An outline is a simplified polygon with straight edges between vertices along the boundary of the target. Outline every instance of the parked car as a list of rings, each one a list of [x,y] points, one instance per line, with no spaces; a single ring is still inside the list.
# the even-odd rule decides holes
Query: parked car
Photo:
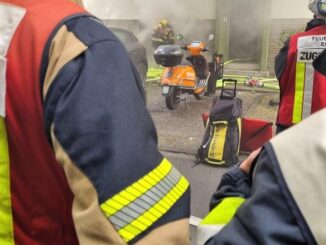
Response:
[[[146,77],[148,68],[148,64],[146,52],[145,48],[142,43],[140,43],[136,36],[130,31],[122,28],[114,27],[109,27],[112,32],[119,38],[126,48],[130,57],[132,61],[135,65],[137,69],[141,79],[144,85],[145,85]]]

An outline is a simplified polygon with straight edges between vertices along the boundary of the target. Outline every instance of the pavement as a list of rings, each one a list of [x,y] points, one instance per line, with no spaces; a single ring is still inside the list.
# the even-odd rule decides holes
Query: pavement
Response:
[[[170,152],[192,154],[196,154],[197,151],[202,141],[202,138],[205,130],[201,116],[205,112],[209,112],[213,101],[213,96],[209,97],[205,97],[201,100],[197,100],[193,95],[189,95],[186,102],[182,101],[176,110],[170,110],[166,108],[164,98],[162,95],[162,88],[158,86],[158,84],[147,85],[147,107],[154,121],[158,135],[158,145],[160,150]],[[258,118],[273,122],[275,121],[277,110],[277,106],[270,106],[270,101],[277,101],[279,97],[278,93],[267,93],[262,90],[258,92],[254,90],[245,90],[245,89],[238,91],[237,96],[243,100],[243,117]],[[216,94],[218,95],[219,91],[217,90]]]
[[[166,108],[164,98],[162,95],[161,88],[156,84],[147,85],[147,106],[157,129],[158,137],[158,146],[163,155],[170,160],[185,177],[189,180],[191,187],[191,215],[190,224],[197,224],[208,212],[209,202],[212,195],[215,191],[222,176],[227,170],[227,168],[221,168],[209,165],[202,164],[198,165],[194,165],[195,156],[201,143],[205,128],[201,116],[205,112],[209,112],[214,97],[205,97],[201,100],[197,100],[191,95],[188,96],[187,103],[182,102],[176,110],[172,111]],[[238,97],[242,99],[243,103],[243,117],[258,118],[272,122],[276,119],[277,106],[270,106],[270,101],[277,101],[279,96],[278,93],[267,93],[263,91],[256,91],[249,89],[243,89],[238,92]],[[191,225],[190,229],[191,235],[191,244],[195,244],[196,236],[196,226]],[[246,155],[240,155],[238,159],[242,160],[246,158]],[[218,90],[216,94],[220,94]]]
[[[191,198],[190,209],[191,213],[190,222],[190,232],[191,244],[195,244],[196,238],[196,224],[208,213],[209,209],[209,201],[212,195],[215,191],[218,183],[221,177],[227,169],[225,168],[219,168],[201,164],[201,165],[193,165],[194,155],[181,153],[162,152],[166,158],[170,160],[179,171],[187,178],[190,183],[191,193]]]

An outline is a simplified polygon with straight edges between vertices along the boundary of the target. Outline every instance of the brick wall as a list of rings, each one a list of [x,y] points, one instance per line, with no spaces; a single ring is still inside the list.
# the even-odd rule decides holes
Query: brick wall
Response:
[[[268,52],[267,70],[269,71],[271,75],[274,75],[274,61],[275,57],[283,45],[284,41],[293,33],[298,32],[304,30],[306,23],[310,20],[308,19],[271,19],[269,43]]]

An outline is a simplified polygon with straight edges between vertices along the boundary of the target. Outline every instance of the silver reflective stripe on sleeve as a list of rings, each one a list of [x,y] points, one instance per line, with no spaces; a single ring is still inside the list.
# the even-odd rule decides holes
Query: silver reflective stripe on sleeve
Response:
[[[149,228],[152,224],[162,217],[177,201],[185,192],[188,189],[189,185],[188,181],[174,168],[168,160],[164,159],[159,166],[128,187],[101,204],[101,209],[113,224],[122,238],[127,242],[133,239]]]
[[[7,65],[6,57],[9,46],[12,38],[19,24],[23,18],[27,10],[15,6],[6,4],[0,3],[0,116],[5,117],[5,106],[6,84],[6,63]]]

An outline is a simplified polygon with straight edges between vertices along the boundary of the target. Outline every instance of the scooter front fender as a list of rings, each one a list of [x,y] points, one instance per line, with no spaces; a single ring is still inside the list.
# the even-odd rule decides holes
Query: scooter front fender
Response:
[[[164,86],[173,86],[182,87],[186,89],[191,89],[195,88],[196,84],[196,75],[194,69],[190,66],[178,66],[174,67],[170,67],[165,69],[162,75],[161,81],[161,85]]]

